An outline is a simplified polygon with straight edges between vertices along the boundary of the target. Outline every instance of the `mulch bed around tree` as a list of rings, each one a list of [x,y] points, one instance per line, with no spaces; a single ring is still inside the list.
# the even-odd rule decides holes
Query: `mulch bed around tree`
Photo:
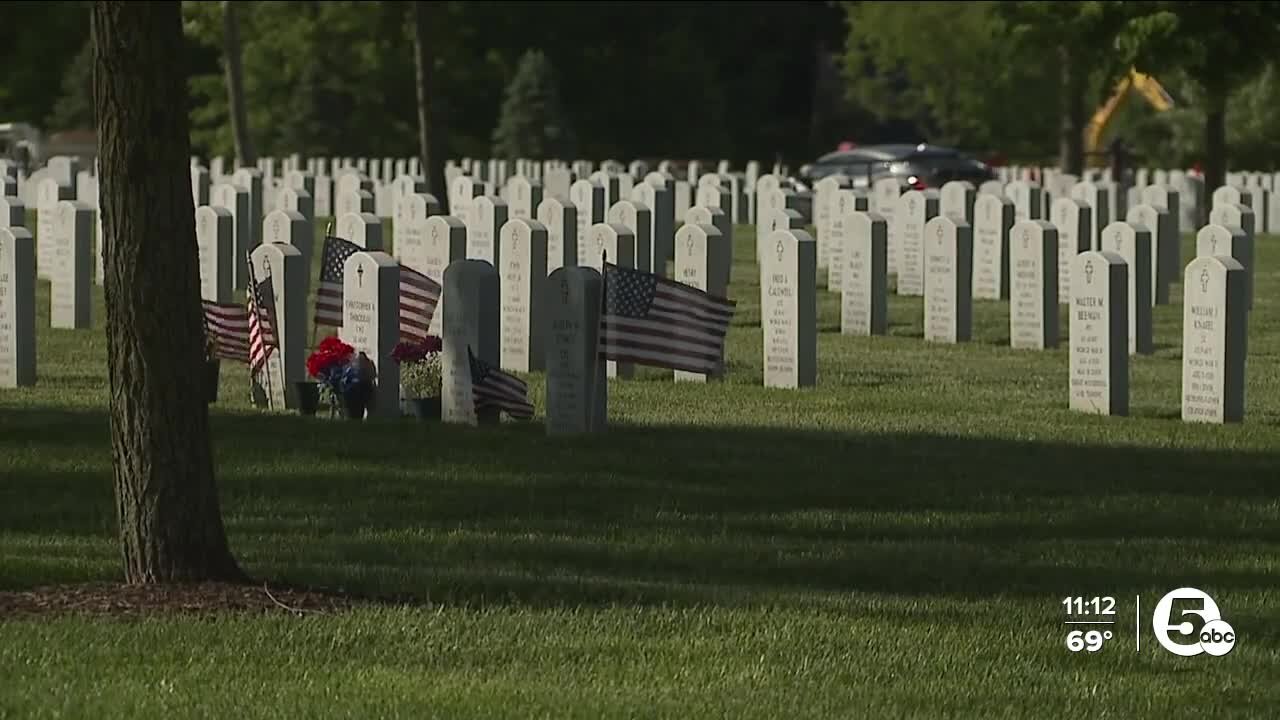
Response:
[[[190,615],[221,613],[272,613],[302,616],[335,614],[362,605],[372,605],[374,601],[333,592],[273,587],[260,584],[201,583],[197,584],[133,585],[121,583],[90,583],[84,584],[47,586],[25,591],[0,591],[0,621],[55,616],[98,616],[136,618],[177,614]]]

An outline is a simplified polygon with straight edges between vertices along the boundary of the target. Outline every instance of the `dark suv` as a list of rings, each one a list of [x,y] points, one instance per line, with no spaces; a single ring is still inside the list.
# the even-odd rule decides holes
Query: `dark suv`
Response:
[[[810,187],[817,181],[834,173],[849,176],[854,188],[867,188],[876,181],[888,177],[897,177],[904,188],[938,188],[950,180],[967,180],[976,187],[983,182],[996,178],[994,171],[984,163],[953,148],[923,144],[916,145],[889,144],[862,147],[826,154],[813,163],[800,168],[801,180]]]

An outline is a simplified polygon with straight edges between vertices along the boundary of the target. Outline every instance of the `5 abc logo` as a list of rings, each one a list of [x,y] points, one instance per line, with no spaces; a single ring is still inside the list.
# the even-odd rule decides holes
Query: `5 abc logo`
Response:
[[[1222,619],[1219,607],[1211,597],[1198,589],[1189,587],[1170,591],[1158,602],[1153,613],[1152,625],[1156,639],[1166,650],[1179,656],[1190,657],[1206,653],[1212,656],[1224,656],[1234,648],[1237,637],[1233,627]],[[1188,615],[1198,617],[1201,621],[1198,633],[1194,623],[1187,619]]]

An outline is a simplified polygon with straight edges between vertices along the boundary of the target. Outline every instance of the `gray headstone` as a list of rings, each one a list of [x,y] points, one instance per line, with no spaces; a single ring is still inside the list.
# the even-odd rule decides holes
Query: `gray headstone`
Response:
[[[972,231],[969,225],[949,217],[939,216],[930,220],[924,227],[925,298],[924,305],[924,338],[928,341],[948,343],[969,342],[972,332],[972,276],[973,254]]]
[[[509,208],[506,202],[500,198],[489,196],[480,196],[472,199],[470,214],[466,217],[467,230],[467,259],[478,259],[491,263],[500,274],[502,270],[499,243],[499,232],[509,219]]]
[[[833,252],[832,259],[839,257],[842,265],[841,276],[841,334],[862,336],[887,334],[887,244],[888,226],[878,214],[852,209],[836,220],[842,225],[842,247],[838,255]]]
[[[254,279],[260,283],[270,277],[273,294],[275,325],[273,329],[279,345],[270,355],[266,365],[269,407],[276,410],[295,409],[299,406],[295,383],[308,380],[306,365],[308,320],[307,309],[309,272],[302,253],[296,246],[268,239],[254,250],[250,258],[254,273]]]
[[[907,296],[922,296],[924,292],[924,255],[925,241],[923,236],[925,224],[939,214],[940,197],[936,190],[909,190],[900,196],[894,214],[894,227],[890,230],[896,233],[896,242],[899,250],[897,271],[898,275],[897,294]]]
[[[954,180],[943,184],[940,193],[940,214],[956,217],[971,225],[974,223],[974,205],[976,201],[976,191],[971,182]]]
[[[337,218],[335,233],[337,237],[347,240],[369,251],[380,251],[384,248],[383,235],[383,225],[381,219],[370,213],[348,213]]]
[[[1126,263],[1129,288],[1129,293],[1126,305],[1128,309],[1129,354],[1150,354],[1154,351],[1153,340],[1151,289],[1151,232],[1144,226],[1138,226],[1127,222],[1117,221],[1108,225],[1103,232],[1102,242],[1104,251],[1116,253]]]
[[[1145,227],[1152,232],[1152,266],[1150,271],[1152,275],[1152,302],[1156,305],[1168,304],[1170,300],[1170,286],[1175,279],[1175,274],[1170,273],[1170,262],[1174,257],[1173,245],[1181,239],[1169,234],[1171,217],[1167,212],[1146,204],[1139,204],[1130,208],[1126,221],[1132,224]]]
[[[599,356],[598,343],[602,303],[602,279],[600,273],[592,268],[566,266],[553,270],[543,288],[548,330],[546,344],[546,427],[548,436],[604,432],[607,416],[607,385],[603,363]]]
[[[816,241],[804,230],[777,230],[766,237],[762,259],[761,316],[764,332],[764,387],[793,388],[815,386],[817,378],[816,276]]]
[[[1128,267],[1123,257],[1111,252],[1087,251],[1072,258],[1070,311],[1069,318],[1070,410],[1092,414],[1126,416],[1129,410],[1129,352]]]
[[[606,212],[604,189],[602,185],[586,180],[578,180],[571,185],[570,200],[576,208],[578,250],[577,265],[594,267],[599,271],[599,258],[592,260],[589,244],[584,242],[593,227],[597,224],[605,222]]]
[[[1014,205],[1008,198],[990,193],[979,193],[974,204],[974,235],[972,288],[974,298],[999,300],[1009,297],[1009,234],[1014,222]]]
[[[636,264],[637,250],[637,243],[635,234],[629,227],[618,223],[598,223],[591,227],[586,244],[589,262],[583,265],[602,272],[606,257],[608,262],[620,267],[634,268]],[[606,363],[606,377],[631,378],[634,374],[634,364],[609,360]]]
[[[635,237],[635,268],[662,276],[665,276],[665,268],[653,268],[652,227],[652,214],[649,208],[638,202],[623,200],[614,204],[608,211],[607,222],[621,225],[628,228]]]
[[[1016,223],[1010,234],[1010,268],[1011,282],[1010,305],[1010,344],[1012,348],[1049,349],[1057,347],[1059,338],[1058,316],[1059,240],[1056,228],[1046,220],[1033,220]]]
[[[233,301],[234,281],[234,231],[232,214],[224,208],[207,206],[197,207],[195,214],[196,235],[198,250],[202,299],[219,303],[229,303]]]
[[[92,233],[93,211],[86,205],[72,201],[60,201],[53,212],[55,218],[50,273],[50,328],[86,329],[91,327],[92,297],[91,293],[93,266]]]
[[[251,237],[248,229],[250,208],[248,190],[229,183],[222,183],[212,187],[210,205],[228,210],[232,218],[233,236],[235,251],[233,257],[233,275],[236,289],[245,289],[247,285],[247,270],[246,265],[247,257],[252,248],[249,243]]]
[[[442,367],[442,418],[445,422],[476,425],[482,420],[496,423],[498,414],[491,411],[477,413],[472,385],[468,348],[479,359],[494,366],[500,363],[500,293],[498,272],[485,260],[467,259],[452,262],[445,270],[443,286]]]
[[[730,269],[730,257],[728,241],[715,226],[708,224],[686,224],[675,234],[675,279],[682,283],[706,292],[717,297],[727,297]],[[677,370],[674,374],[676,381],[706,382],[707,375]],[[723,358],[720,371],[711,377],[723,376]]]
[[[547,269],[549,273],[561,267],[570,267],[578,265],[578,215],[576,206],[569,200],[567,195],[546,197],[539,205],[536,213],[537,219],[547,230]]]
[[[1211,223],[1205,226],[1198,232],[1196,240],[1196,257],[1215,256],[1226,256],[1235,259],[1246,271],[1245,305],[1247,309],[1252,309],[1254,276],[1254,245],[1251,238],[1239,227],[1230,227]]]
[[[36,354],[35,302],[36,268],[35,243],[31,235],[25,228],[14,226],[8,227],[0,226],[0,388],[14,388],[34,385],[36,381]]]
[[[870,211],[882,217],[886,222],[889,228],[887,261],[889,274],[898,274],[898,248],[897,231],[895,227],[895,217],[902,189],[900,182],[897,178],[883,178],[873,182],[870,203]]]
[[[546,296],[543,290],[547,276],[547,249],[548,235],[546,227],[536,220],[513,218],[504,225],[500,233],[500,255],[502,259],[500,300],[501,308],[501,338],[500,345],[501,367],[507,371],[526,372],[542,370],[544,361],[543,334],[544,311],[542,303]]]
[[[1225,423],[1243,421],[1245,405],[1245,379],[1247,344],[1246,271],[1240,263],[1228,256],[1200,256],[1189,263],[1185,272],[1184,289],[1182,398],[1182,420],[1189,422]]]
[[[391,256],[378,250],[356,252],[347,259],[344,268],[342,340],[354,347],[357,354],[363,352],[375,365],[377,372],[377,387],[368,417],[397,417],[401,415],[399,366],[392,360],[392,353],[399,340],[399,297],[400,267]]]
[[[656,274],[665,276],[667,264],[674,259],[674,243],[675,225],[674,206],[671,192],[643,182],[632,187],[630,200],[651,210],[651,245],[652,265]]]

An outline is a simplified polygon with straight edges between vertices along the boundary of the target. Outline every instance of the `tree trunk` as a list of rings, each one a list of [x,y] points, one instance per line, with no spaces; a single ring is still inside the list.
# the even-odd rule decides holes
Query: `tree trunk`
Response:
[[[238,579],[243,576],[229,550],[221,518],[214,475],[207,413],[203,323],[189,166],[190,151],[181,3],[99,2],[92,4],[92,32],[95,45],[94,102],[98,121],[111,431],[115,494],[125,576],[129,583]]]
[[[444,170],[445,124],[442,118],[443,113],[437,93],[434,54],[431,50],[430,38],[431,20],[438,10],[438,3],[417,0],[412,4],[417,90],[417,101],[421,163],[427,192],[433,194],[444,207],[449,202]]]
[[[1226,143],[1226,114],[1227,92],[1223,90],[1210,90],[1207,94],[1208,107],[1206,111],[1205,133],[1204,198],[1211,198],[1214,191],[1225,183],[1227,150]],[[1201,223],[1207,222],[1207,215],[1210,203],[1206,201],[1203,205]]]
[[[251,167],[257,162],[251,142],[244,96],[242,64],[242,49],[239,35],[238,6],[230,0],[222,0],[224,28],[224,59],[228,97],[228,108],[231,121],[237,161],[240,167]]]
[[[1085,104],[1085,87],[1084,76],[1078,69],[1076,59],[1066,44],[1058,48],[1061,77],[1061,98],[1060,149],[1059,166],[1064,173],[1081,176],[1084,168],[1084,153],[1083,140]]]

